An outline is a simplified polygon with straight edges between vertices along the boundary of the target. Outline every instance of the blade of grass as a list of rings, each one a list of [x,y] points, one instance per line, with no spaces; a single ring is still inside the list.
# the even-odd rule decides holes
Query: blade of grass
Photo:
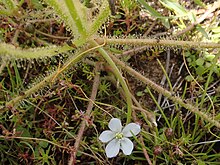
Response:
[[[147,11],[149,11],[150,14],[154,17],[158,18],[160,21],[161,19],[161,21],[165,27],[169,29],[170,27],[169,21],[168,18],[163,17],[162,15],[149,5],[147,4],[145,0],[138,0],[139,3],[144,6]]]

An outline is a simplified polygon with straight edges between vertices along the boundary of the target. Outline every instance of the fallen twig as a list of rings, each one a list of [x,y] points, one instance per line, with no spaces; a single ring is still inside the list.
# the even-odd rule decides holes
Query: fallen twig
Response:
[[[97,93],[99,85],[100,79],[99,71],[100,69],[100,64],[97,64],[95,67],[95,75],[92,90],[91,96],[87,108],[84,119],[81,123],[80,130],[79,128],[78,134],[76,138],[74,146],[74,150],[70,157],[68,165],[74,165],[76,162],[76,155],[82,139],[84,131],[85,131],[86,125],[88,121],[90,118],[91,113],[93,106],[93,104],[95,100]]]

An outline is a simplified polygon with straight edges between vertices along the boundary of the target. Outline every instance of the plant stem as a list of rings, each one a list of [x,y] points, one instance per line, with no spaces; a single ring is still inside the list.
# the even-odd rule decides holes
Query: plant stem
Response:
[[[100,47],[97,49],[99,52],[112,68],[115,75],[118,79],[121,84],[122,87],[125,93],[125,95],[127,103],[127,120],[126,122],[127,124],[130,123],[131,119],[132,109],[132,101],[130,92],[124,79],[119,70],[108,54],[103,48]],[[92,41],[90,42],[92,46],[97,46],[99,45],[96,41]]]

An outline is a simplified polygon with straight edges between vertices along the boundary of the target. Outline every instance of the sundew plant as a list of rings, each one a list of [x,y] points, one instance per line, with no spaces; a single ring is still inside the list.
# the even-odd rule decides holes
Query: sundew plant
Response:
[[[1,131],[0,140],[1,164],[31,163],[40,164],[73,164],[85,162],[101,164],[113,164],[118,161],[126,163],[137,162],[153,164],[157,162],[170,163],[193,162],[197,163],[214,162],[219,155],[215,148],[220,136],[215,131],[220,129],[219,114],[219,88],[215,89],[216,96],[209,95],[210,84],[220,84],[214,79],[219,79],[220,73],[220,63],[219,40],[214,36],[218,34],[219,24],[215,23],[213,38],[208,36],[201,24],[207,15],[216,11],[220,5],[219,0],[208,7],[200,1],[199,6],[207,11],[203,16],[197,19],[193,13],[187,16],[187,10],[176,1],[163,0],[160,4],[175,16],[163,16],[143,0],[121,0],[117,1],[111,0],[49,0],[41,1],[33,0],[29,1],[1,0],[0,7],[1,30],[0,35],[0,127]],[[167,87],[157,84],[130,66],[124,56],[119,55],[123,50],[139,48],[144,46],[146,50],[169,50],[180,51],[187,71],[186,83],[194,84],[200,92],[199,96],[195,102],[187,98],[187,84],[183,90],[182,95],[176,92],[171,83],[165,69],[161,66],[169,85]],[[165,27],[170,28],[170,22],[175,21],[179,28],[183,30],[173,34],[173,38],[167,37],[157,38],[130,32],[132,27],[128,26],[132,16],[132,9],[148,12],[149,16],[153,17]],[[151,97],[159,111],[155,112],[143,107],[137,100],[131,89],[126,75],[130,75],[136,80],[144,84],[147,88],[141,94],[146,93]],[[172,103],[176,116],[164,113],[161,107],[155,99],[154,92],[156,92]],[[122,26],[127,25],[127,32],[122,35],[120,31],[114,31],[111,35],[108,29],[112,23],[120,14],[127,18]],[[109,129],[114,132],[110,139],[102,133],[113,120],[120,121],[120,129]],[[188,40],[181,34],[196,28],[202,34]],[[102,142],[108,142],[112,145],[112,141],[117,143],[114,154]],[[122,128],[121,121],[125,122],[127,126],[132,126],[131,131],[126,133]],[[184,118],[184,113],[193,115],[192,120]],[[192,26],[186,27],[184,23],[186,17]],[[124,138],[130,145],[123,145],[123,141],[116,141]],[[156,118],[162,118],[162,125],[157,123]],[[207,146],[201,148],[200,142],[204,142]],[[132,138],[132,143],[127,137]],[[194,154],[194,149],[199,152]],[[117,8],[120,8],[117,16]],[[211,147],[206,144],[212,143]],[[196,131],[202,129],[206,131]]]

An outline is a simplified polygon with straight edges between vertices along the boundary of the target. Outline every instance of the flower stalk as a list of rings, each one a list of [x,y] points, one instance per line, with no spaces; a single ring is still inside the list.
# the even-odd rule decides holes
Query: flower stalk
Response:
[[[125,95],[127,103],[127,122],[126,122],[127,124],[130,123],[131,119],[132,109],[132,100],[130,92],[126,83],[121,73],[114,62],[112,60],[108,54],[103,48],[99,47],[97,49],[99,52],[112,68],[115,75],[118,79],[125,93]],[[99,45],[96,41],[92,41],[90,42],[92,46],[97,47]]]

